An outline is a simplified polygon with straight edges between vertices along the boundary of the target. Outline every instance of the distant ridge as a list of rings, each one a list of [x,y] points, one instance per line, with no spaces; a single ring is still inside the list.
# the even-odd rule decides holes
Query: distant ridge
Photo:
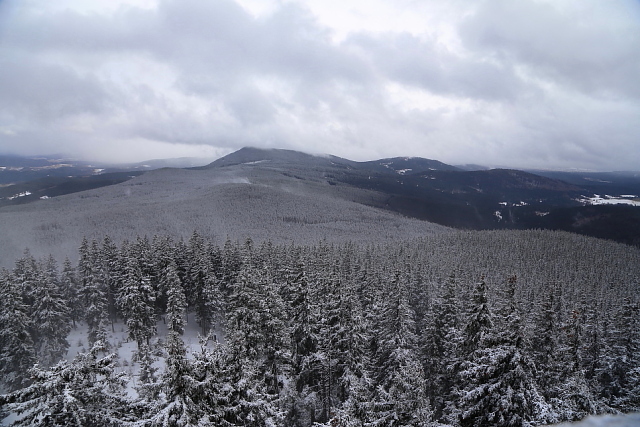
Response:
[[[557,173],[547,177],[518,170],[502,169],[467,171],[438,161],[416,157],[399,157],[359,162],[328,155],[313,155],[292,150],[245,147],[204,166],[186,169],[168,168],[135,173],[123,172],[117,185],[104,170],[89,169],[93,176],[55,183],[53,178],[0,188],[0,235],[4,237],[0,250],[0,260],[15,260],[26,246],[45,254],[73,255],[77,248],[71,247],[84,236],[97,237],[107,233],[116,240],[128,239],[135,234],[168,234],[185,239],[194,229],[218,239],[243,239],[249,235],[256,241],[290,242],[341,241],[368,242],[394,241],[427,234],[451,232],[450,227],[469,230],[514,229],[546,229],[570,231],[640,246],[640,207],[620,205],[592,206],[589,201],[600,194],[599,200],[612,203],[619,199],[636,204],[640,193],[640,178],[630,175]]]
[[[298,151],[283,149],[264,149],[252,147],[245,147],[211,163],[203,168],[223,167],[244,164],[250,164],[260,162],[273,162],[279,164],[286,164],[290,166],[309,166],[329,168],[360,170],[379,173],[398,173],[402,174],[411,173],[419,173],[436,170],[447,171],[460,171],[459,168],[434,160],[417,157],[404,157],[386,158],[369,161],[359,162],[331,155],[313,155]]]

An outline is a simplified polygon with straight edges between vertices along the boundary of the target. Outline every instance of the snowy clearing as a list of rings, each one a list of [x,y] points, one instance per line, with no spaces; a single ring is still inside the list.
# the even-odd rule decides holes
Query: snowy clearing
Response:
[[[593,197],[589,197],[583,196],[585,198],[578,200],[581,202],[588,205],[600,205],[611,204],[613,205],[622,204],[634,206],[640,206],[640,199],[633,195],[626,195],[616,196],[606,195],[602,196],[595,194]]]

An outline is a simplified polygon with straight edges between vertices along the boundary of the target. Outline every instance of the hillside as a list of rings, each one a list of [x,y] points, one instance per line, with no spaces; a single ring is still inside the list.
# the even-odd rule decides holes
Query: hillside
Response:
[[[35,255],[55,254],[56,258],[73,257],[82,236],[99,237],[109,233],[117,242],[139,234],[167,234],[177,237],[187,237],[196,229],[217,241],[243,239],[250,236],[258,241],[268,239],[278,242],[311,242],[323,239],[330,241],[376,241],[400,239],[432,233],[446,232],[447,228],[368,206],[364,203],[375,204],[380,197],[378,193],[332,182],[324,167],[310,168],[305,164],[284,163],[279,159],[273,163],[266,162],[258,163],[238,162],[232,165],[193,169],[159,169],[119,184],[38,201],[28,204],[0,208],[0,233],[3,237],[0,258],[5,266],[21,255],[25,247],[30,247]]]
[[[217,241],[228,238],[241,240],[250,235],[258,241],[268,239],[278,242],[314,242],[319,240],[368,242],[394,240],[447,231],[446,227],[481,230],[496,229],[547,229],[568,231],[640,246],[640,211],[632,197],[640,194],[640,177],[630,174],[536,173],[505,169],[468,171],[430,159],[404,157],[358,162],[333,156],[312,155],[289,150],[244,148],[204,166],[188,169],[165,168],[144,172],[136,171],[66,178],[52,176],[0,189],[0,232],[4,239],[0,252],[3,265],[7,265],[28,246],[38,255],[74,256],[76,242],[84,236],[97,237],[109,233],[117,240],[127,239],[136,234],[166,234],[185,238],[196,228]]]

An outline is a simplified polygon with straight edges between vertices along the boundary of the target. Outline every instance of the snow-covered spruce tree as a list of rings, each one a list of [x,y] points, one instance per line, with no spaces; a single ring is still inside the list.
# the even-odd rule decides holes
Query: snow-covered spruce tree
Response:
[[[356,288],[352,275],[350,253],[353,248],[348,247],[346,253],[341,254],[342,265],[335,262],[327,279],[321,280],[320,296],[322,318],[316,317],[323,327],[319,334],[318,351],[308,361],[315,361],[313,368],[321,368],[319,380],[314,384],[309,384],[308,390],[319,389],[324,409],[317,420],[330,424],[349,426],[362,425],[370,408],[372,382],[369,370],[369,359],[368,348],[369,340],[368,329],[357,297]]]
[[[87,354],[79,354],[72,363],[63,361],[46,370],[36,366],[31,371],[32,383],[25,388],[0,396],[0,405],[8,405],[11,412],[17,414],[17,419],[11,425],[17,427],[74,426],[78,427],[91,426],[121,426],[137,420],[138,416],[125,397],[124,387],[127,381],[125,375],[114,371],[115,359],[113,354],[102,358],[97,357],[98,352],[104,352],[105,348],[98,342]]]
[[[111,330],[114,331],[114,325],[117,320],[118,315],[117,298],[119,291],[118,287],[120,282],[120,265],[118,257],[118,248],[107,234],[103,240],[99,260],[101,264],[101,271],[103,285],[107,303],[108,320],[111,325]]]
[[[459,352],[462,338],[458,317],[459,311],[457,296],[458,292],[458,284],[455,273],[451,273],[427,314],[426,326],[421,335],[423,346],[425,373],[428,385],[428,393],[434,408],[434,417],[445,422],[455,420],[445,420],[442,415],[452,411],[445,409],[447,405],[452,406],[455,400],[454,387],[456,383]]]
[[[50,366],[58,362],[67,352],[69,345],[67,337],[71,329],[71,322],[69,306],[62,293],[60,286],[55,259],[51,255],[44,265],[40,266],[38,275],[37,286],[34,290],[33,322],[35,334],[35,347],[39,363],[45,366]]]
[[[523,339],[523,327],[515,299],[516,277],[512,276],[506,282],[506,309],[501,322],[502,328],[498,330],[493,324],[492,315],[488,308],[484,280],[478,284],[473,294],[472,315],[470,323],[476,321],[477,325],[468,324],[467,331],[473,334],[467,336],[468,349],[474,349],[467,356],[460,373],[461,382],[466,384],[460,391],[459,407],[460,411],[460,425],[465,426],[522,426],[542,421],[550,410],[542,396],[538,393],[535,381],[535,367],[526,354]]]
[[[16,261],[13,273],[13,282],[18,288],[23,302],[31,314],[34,301],[34,291],[37,284],[38,269],[36,260],[31,254],[29,249],[27,248],[21,258]]]
[[[530,339],[527,344],[532,359],[537,369],[537,382],[539,391],[547,401],[557,398],[557,386],[564,368],[559,360],[559,349],[558,336],[560,332],[557,317],[557,302],[559,285],[555,282],[547,285],[542,299],[535,308],[533,315],[533,321],[530,326],[532,330]]]
[[[467,322],[463,331],[462,354],[467,359],[477,350],[493,339],[493,317],[488,305],[486,284],[483,276],[475,286],[470,303],[469,312],[466,316]]]
[[[221,256],[222,271],[220,275],[222,280],[221,287],[223,293],[228,294],[230,291],[227,286],[234,283],[241,269],[243,261],[237,243],[235,246],[228,237],[223,246]]]
[[[555,391],[556,398],[550,401],[560,421],[572,421],[579,420],[589,415],[600,412],[600,403],[592,391],[586,379],[581,355],[584,344],[583,338],[584,334],[584,321],[583,312],[576,306],[569,314],[562,327],[563,332],[560,336],[561,340],[558,355],[558,359],[562,366]]]
[[[610,406],[625,412],[636,411],[640,410],[640,354],[640,310],[638,304],[629,297],[625,297],[612,315],[606,340],[606,345],[603,350],[601,366],[597,374],[602,396]]]
[[[208,409],[202,402],[206,397],[206,391],[201,390],[200,379],[194,377],[193,363],[187,358],[185,345],[180,335],[184,329],[184,298],[179,281],[170,292],[168,302],[168,331],[166,347],[165,369],[157,386],[152,384],[142,388],[142,402],[141,407],[145,408],[145,414],[139,424],[147,426],[158,426],[167,427],[214,426],[209,421]]]
[[[184,284],[188,302],[190,307],[194,309],[197,321],[201,327],[201,333],[204,337],[209,331],[214,313],[210,312],[208,298],[215,298],[213,291],[216,287],[215,275],[211,274],[210,264],[206,246],[203,238],[194,230],[189,240],[188,249],[187,268],[185,280]]]
[[[275,317],[280,310],[265,303],[274,299],[268,295],[269,278],[267,274],[250,266],[252,262],[249,255],[235,282],[231,284],[229,296],[226,307],[227,328],[226,333],[227,356],[225,366],[226,381],[235,386],[224,399],[227,403],[224,420],[230,425],[262,426],[271,423],[278,424],[282,418],[278,400],[279,376],[283,368],[280,362],[279,352],[283,350],[286,339],[286,332],[283,326],[283,322]]]
[[[30,317],[28,307],[24,304],[21,293],[20,285],[15,283],[15,279],[7,270],[1,269],[0,274],[0,315],[0,362],[0,381],[10,390],[16,390],[29,384],[28,370],[36,363],[35,349],[31,334],[32,328],[32,321]]]
[[[151,250],[154,276],[152,278],[152,285],[156,294],[156,300],[155,304],[156,310],[156,314],[159,316],[166,312],[167,296],[166,294],[167,290],[164,286],[166,279],[165,277],[166,269],[172,261],[174,264],[174,270],[177,275],[177,266],[175,262],[174,244],[171,238],[167,236],[162,236],[154,235],[151,244]]]
[[[289,289],[287,293],[291,296],[291,325],[290,329],[291,337],[291,363],[292,389],[290,394],[286,424],[296,427],[309,426],[317,420],[316,408],[318,405],[315,398],[319,393],[319,386],[322,373],[322,358],[318,355],[319,343],[319,329],[320,323],[318,305],[314,303],[312,286],[308,280],[303,261],[298,259],[285,285]]]
[[[159,369],[153,365],[157,359],[152,352],[151,348],[148,345],[144,344],[138,350],[137,357],[139,362],[138,377],[138,381],[136,387],[139,397],[144,401],[150,402],[158,400],[161,390],[161,382],[156,374]]]
[[[195,358],[191,362],[191,369],[192,375],[195,380],[192,392],[195,401],[204,411],[206,415],[203,424],[210,423],[215,427],[229,425],[225,419],[225,413],[231,401],[227,400],[234,385],[228,382],[225,370],[226,357],[224,346],[218,343],[214,343],[213,349],[209,349],[207,345],[209,341],[208,337],[201,337],[200,342],[200,351],[193,354]]]
[[[108,303],[105,288],[101,271],[99,251],[96,251],[97,243],[90,247],[86,238],[84,237],[79,250],[80,256],[77,272],[79,283],[79,291],[80,301],[84,308],[84,319],[88,327],[88,337],[89,345],[93,346],[96,342],[100,341],[106,346],[108,346],[106,329],[108,321]]]
[[[156,333],[156,327],[155,308],[153,304],[155,300],[155,294],[151,286],[149,278],[143,274],[137,260],[130,251],[127,253],[123,253],[121,262],[123,268],[118,298],[118,305],[125,318],[126,324],[128,329],[129,337],[137,342],[138,350],[145,342],[148,346],[150,338]]]
[[[166,267],[162,275],[162,286],[166,291],[166,319],[169,329],[181,335],[184,333],[185,323],[185,313],[187,306],[187,302],[183,287],[178,276],[175,263],[172,260]]]
[[[76,271],[69,258],[65,258],[62,271],[60,275],[60,288],[62,292],[63,299],[67,302],[69,310],[69,315],[74,329],[76,326],[76,322],[82,319],[83,315],[83,304],[79,303],[79,287],[76,275]]]
[[[372,410],[369,415],[371,426],[426,426],[432,423],[432,413],[426,391],[426,380],[418,355],[414,313],[409,302],[406,278],[396,272],[391,280],[387,281],[384,294],[384,300],[379,303],[382,308],[378,353],[376,357],[376,387]]]

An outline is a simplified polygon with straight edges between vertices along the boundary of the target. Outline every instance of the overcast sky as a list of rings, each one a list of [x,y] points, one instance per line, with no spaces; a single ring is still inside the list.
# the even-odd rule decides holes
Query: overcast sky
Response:
[[[471,163],[495,166],[592,169],[597,170],[640,170],[640,1],[636,0],[447,0],[0,0],[0,152],[32,155],[60,153],[88,160],[133,161],[169,157],[198,156],[218,157],[245,146],[284,148],[364,160],[396,156],[421,156],[452,164]]]

